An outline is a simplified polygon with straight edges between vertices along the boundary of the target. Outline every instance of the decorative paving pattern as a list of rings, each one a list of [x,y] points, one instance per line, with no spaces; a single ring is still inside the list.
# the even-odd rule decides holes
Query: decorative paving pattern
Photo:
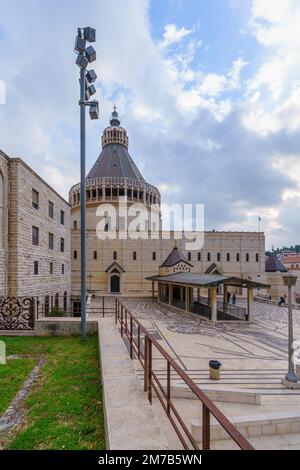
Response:
[[[219,359],[222,363],[221,378],[220,384],[229,385],[240,388],[247,388],[257,390],[266,395],[287,395],[300,396],[300,392],[287,390],[282,387],[281,378],[285,375],[287,366],[287,309],[273,305],[257,302],[253,303],[253,321],[249,324],[244,322],[220,323],[214,325],[199,318],[194,314],[188,314],[158,303],[152,299],[124,299],[124,303],[151,331],[156,330],[160,336],[164,346],[185,370],[192,379],[199,385],[211,384],[208,374],[208,360],[213,359]],[[294,310],[294,331],[295,339],[300,339],[300,310]],[[156,371],[164,381],[166,377],[165,368],[159,358],[154,358]],[[245,306],[245,301],[239,300],[238,305]]]

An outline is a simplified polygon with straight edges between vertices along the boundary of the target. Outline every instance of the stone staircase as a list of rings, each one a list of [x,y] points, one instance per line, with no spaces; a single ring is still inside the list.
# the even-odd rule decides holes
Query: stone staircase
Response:
[[[287,411],[236,416],[230,417],[230,420],[245,437],[251,442],[251,438],[269,437],[270,449],[272,446],[272,436],[275,443],[279,436],[284,436],[287,446],[289,441],[289,435],[293,434],[300,435],[300,414],[299,409],[295,411]],[[232,447],[232,439],[215,419],[212,419],[211,424],[211,439],[216,447],[219,441],[222,441],[222,447],[226,446],[226,441],[229,441],[229,447]],[[191,432],[197,443],[201,443],[202,439],[202,420],[194,419],[191,424]],[[300,436],[298,441],[294,442],[294,446],[298,443],[300,449]]]

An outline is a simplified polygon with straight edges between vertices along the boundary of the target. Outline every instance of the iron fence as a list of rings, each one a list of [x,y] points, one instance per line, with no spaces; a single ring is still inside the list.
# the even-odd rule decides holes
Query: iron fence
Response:
[[[34,330],[35,323],[34,302],[34,298],[16,297],[0,297],[0,330]]]
[[[185,449],[191,449],[200,450],[198,444],[192,435],[183,419],[171,398],[171,374],[176,373],[179,378],[183,381],[194,394],[202,405],[202,450],[210,450],[210,419],[211,415],[218,421],[223,428],[242,450],[255,450],[252,446],[236,428],[207,396],[192,380],[185,372],[153,337],[132,313],[117,299],[116,303],[115,322],[120,324],[121,336],[126,338],[129,344],[129,351],[131,359],[137,358],[144,370],[144,390],[148,395],[149,401],[152,405],[153,391],[159,400],[179,439]],[[166,362],[167,374],[167,383],[166,388],[162,383],[158,375],[153,368],[153,354],[154,350]]]

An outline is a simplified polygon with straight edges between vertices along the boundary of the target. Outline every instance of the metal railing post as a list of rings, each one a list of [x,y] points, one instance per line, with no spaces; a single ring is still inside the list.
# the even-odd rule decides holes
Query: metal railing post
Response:
[[[121,304],[121,337],[123,337],[123,307]]]
[[[140,325],[138,325],[138,359],[140,359]]]
[[[210,412],[206,405],[203,402],[202,411],[202,449],[205,450],[210,450]]]
[[[132,361],[133,358],[133,320],[131,315],[130,317],[130,357]]]
[[[148,350],[149,348],[148,355],[148,398],[151,405],[152,403],[152,342],[150,338],[149,337]]]
[[[170,415],[170,411],[171,393],[171,368],[170,363],[171,362],[167,361],[167,412],[168,416]]]
[[[149,348],[148,346],[149,340],[147,336],[145,336],[145,340],[144,342],[145,346],[144,355],[144,391],[147,392],[148,390],[148,356]]]

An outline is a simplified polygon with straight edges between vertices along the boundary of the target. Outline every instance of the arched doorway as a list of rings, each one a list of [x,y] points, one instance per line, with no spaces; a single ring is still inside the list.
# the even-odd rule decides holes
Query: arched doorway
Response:
[[[124,273],[124,269],[115,261],[105,270],[108,274],[108,284],[107,288],[109,294],[120,294],[122,290],[122,274]]]
[[[119,274],[113,274],[112,272],[110,279],[110,292],[113,293],[120,293],[120,278]]]

